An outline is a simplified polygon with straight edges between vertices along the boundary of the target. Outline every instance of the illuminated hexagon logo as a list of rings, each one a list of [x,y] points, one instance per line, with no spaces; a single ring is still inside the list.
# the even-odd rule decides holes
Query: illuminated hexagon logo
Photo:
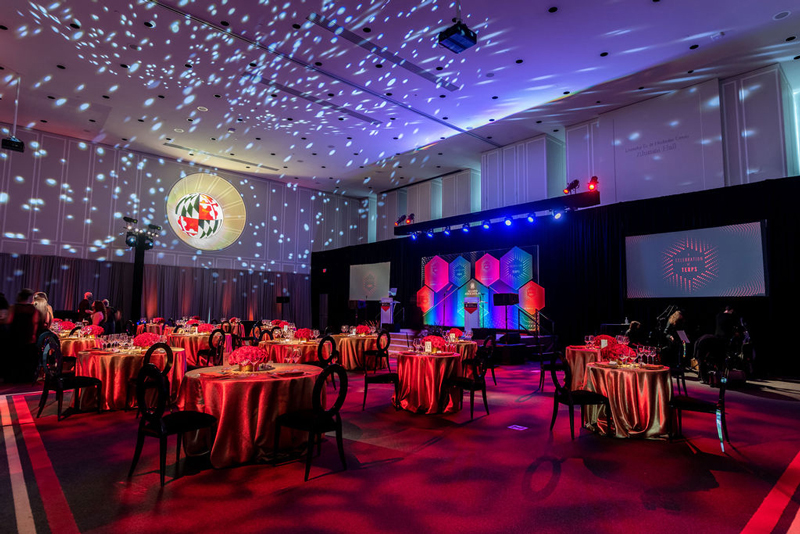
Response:
[[[528,281],[532,279],[532,256],[528,253],[516,247],[501,257],[500,264],[500,279],[509,286],[518,289]]]
[[[209,238],[216,234],[221,227],[223,219],[222,208],[216,200],[208,195],[200,193],[193,193],[180,198],[175,209],[175,213],[179,227],[188,236],[203,239]]]
[[[423,314],[427,313],[434,305],[434,291],[424,285],[417,293],[417,306],[422,310]]]
[[[463,257],[459,257],[449,264],[449,276],[450,282],[454,284],[456,287],[460,287],[467,283],[471,276],[470,267],[470,262]]]
[[[437,292],[447,286],[448,280],[448,263],[439,256],[435,256],[424,266],[424,272],[425,284],[435,292]]]
[[[475,278],[482,284],[488,287],[499,279],[500,264],[499,260],[488,254],[484,254],[476,263],[476,269]]]
[[[519,304],[522,309],[531,314],[532,314],[541,309],[545,306],[545,289],[534,281],[530,281],[519,288]]]

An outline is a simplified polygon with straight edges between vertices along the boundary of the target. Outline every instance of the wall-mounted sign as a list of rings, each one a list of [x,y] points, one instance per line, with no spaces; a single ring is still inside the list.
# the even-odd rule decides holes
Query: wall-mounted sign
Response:
[[[221,250],[233,244],[240,237],[246,222],[246,211],[244,203],[239,193],[230,183],[216,175],[197,173],[183,178],[174,185],[167,198],[167,215],[171,228],[181,240],[194,248],[202,250]]]

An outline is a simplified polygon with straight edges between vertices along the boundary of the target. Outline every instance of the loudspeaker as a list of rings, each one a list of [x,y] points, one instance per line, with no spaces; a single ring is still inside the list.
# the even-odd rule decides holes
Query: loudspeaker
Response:
[[[517,293],[495,293],[493,296],[493,302],[494,306],[508,306],[515,305],[519,303],[519,297]]]

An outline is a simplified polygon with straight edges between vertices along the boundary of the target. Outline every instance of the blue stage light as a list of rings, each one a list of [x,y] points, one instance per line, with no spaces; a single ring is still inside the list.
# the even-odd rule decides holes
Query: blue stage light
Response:
[[[434,231],[432,229],[428,229],[426,233],[427,237],[432,238],[434,237]]]
[[[535,222],[536,217],[535,214],[531,213],[527,215],[527,220],[530,224],[531,223]]]
[[[563,218],[564,212],[561,210],[554,210],[553,213],[553,217],[555,220],[559,220]]]
[[[467,233],[468,233],[470,229],[470,225],[468,223],[464,223],[462,226],[462,232]]]
[[[444,228],[443,232],[445,236],[450,236],[451,232],[451,228],[448,226]]]
[[[410,234],[410,238],[415,241],[417,238],[417,233],[415,232]]]
[[[484,220],[482,223],[482,227],[485,229],[489,229],[490,227],[490,221],[488,220]]]
[[[504,224],[507,226],[511,226],[512,225],[512,221],[511,217],[506,217],[504,220]]]

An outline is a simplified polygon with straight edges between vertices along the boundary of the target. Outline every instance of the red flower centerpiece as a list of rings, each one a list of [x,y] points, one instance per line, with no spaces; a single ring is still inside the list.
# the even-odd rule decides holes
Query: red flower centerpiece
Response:
[[[186,321],[185,326],[189,327],[194,325],[198,325],[199,324],[199,320],[195,319],[191,319]]]
[[[154,317],[152,321],[153,324],[160,324],[164,322],[164,318],[160,317]]]
[[[201,320],[201,317],[198,315],[194,315],[196,316],[192,316],[191,319],[196,320]]]
[[[229,363],[235,365],[239,365],[239,371],[251,372],[256,368],[253,366],[263,363],[267,360],[267,355],[266,351],[256,346],[243,346],[233,351],[229,357]]]
[[[306,328],[301,328],[296,331],[294,335],[295,339],[303,340],[307,340],[312,338],[312,332],[310,329]]]
[[[142,333],[133,338],[133,345],[137,347],[143,347],[147,348],[158,342],[160,337],[156,334],[152,333]]]
[[[278,321],[273,322],[273,327],[278,326],[276,327],[284,328],[286,325],[287,327],[289,323],[285,321],[280,320]]]
[[[370,333],[370,327],[365,325],[360,325],[356,327],[356,334],[359,335],[366,335]]]
[[[53,324],[62,322],[62,319],[58,318],[53,318],[51,322]]]
[[[451,328],[448,333],[450,336],[455,335],[456,338],[460,338],[463,334],[463,333],[460,329],[456,328]]]
[[[445,341],[442,337],[430,335],[423,338],[422,343],[423,341],[423,347],[427,342],[431,343],[432,352],[437,352],[441,350],[444,350],[445,346]]]
[[[68,330],[66,331],[72,330],[75,326],[74,322],[68,321],[61,321],[60,326],[61,330]]]
[[[84,335],[92,336],[96,337],[104,335],[104,328],[98,325],[90,325],[83,328],[82,331]]]
[[[236,323],[240,322],[240,319],[237,317],[233,317],[228,320],[232,323]]]
[[[216,325],[206,323],[198,325],[197,330],[198,333],[208,333],[212,332],[215,328]]]

